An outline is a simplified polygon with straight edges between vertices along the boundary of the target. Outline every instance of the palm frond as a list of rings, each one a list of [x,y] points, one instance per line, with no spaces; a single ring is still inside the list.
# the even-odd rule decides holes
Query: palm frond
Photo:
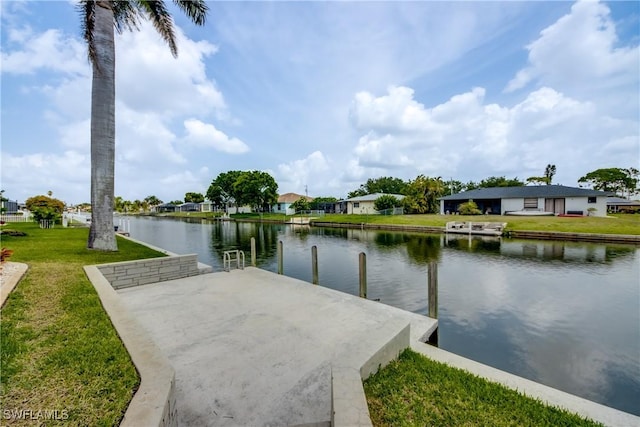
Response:
[[[174,3],[197,25],[202,25],[205,23],[206,15],[208,11],[208,6],[205,0],[174,0]]]
[[[75,6],[80,15],[81,21],[81,27],[84,39],[87,44],[88,50],[88,59],[93,64],[95,63],[96,55],[96,51],[94,37],[95,9],[95,2],[92,0],[82,0]]]
[[[139,30],[140,12],[136,6],[129,1],[125,0],[115,0],[112,1],[114,16],[114,26],[117,32],[121,34],[126,30],[132,31],[135,30]]]
[[[177,57],[178,52],[175,38],[174,25],[171,15],[167,9],[163,0],[138,0],[137,3],[140,10],[147,14],[147,16],[151,21],[155,29],[168,44],[173,56]]]

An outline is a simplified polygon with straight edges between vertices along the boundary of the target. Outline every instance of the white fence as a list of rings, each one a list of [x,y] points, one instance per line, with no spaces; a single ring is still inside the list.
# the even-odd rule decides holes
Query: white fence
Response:
[[[10,215],[0,215],[0,221],[3,222],[7,223],[14,222],[28,222],[32,221],[32,220],[31,216],[27,214],[25,215],[16,215],[12,214]]]

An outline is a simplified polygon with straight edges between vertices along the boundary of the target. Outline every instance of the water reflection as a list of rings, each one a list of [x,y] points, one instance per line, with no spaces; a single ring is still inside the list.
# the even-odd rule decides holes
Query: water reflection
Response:
[[[221,270],[223,250],[240,249],[249,254],[251,237],[256,237],[257,265],[273,272],[277,270],[276,249],[279,239],[284,242],[284,270],[287,275],[311,282],[311,246],[318,246],[319,284],[358,295],[358,253],[367,253],[369,298],[421,314],[428,313],[427,268],[430,261],[438,262],[439,292],[439,346],[464,356],[581,396],[640,415],[637,398],[640,394],[640,250],[634,246],[542,241],[457,237],[351,229],[227,222],[192,222],[150,219],[132,219],[131,236],[178,253],[197,253],[200,261]]]

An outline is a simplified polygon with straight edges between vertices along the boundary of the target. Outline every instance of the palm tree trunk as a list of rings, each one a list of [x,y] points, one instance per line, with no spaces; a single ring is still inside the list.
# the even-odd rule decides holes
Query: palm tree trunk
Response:
[[[87,248],[108,251],[118,251],[113,224],[114,196],[115,127],[115,57],[114,34],[114,18],[111,2],[107,1],[97,1],[95,9],[95,18],[94,37],[96,53],[93,63],[92,97],[91,110],[91,193],[92,219]]]

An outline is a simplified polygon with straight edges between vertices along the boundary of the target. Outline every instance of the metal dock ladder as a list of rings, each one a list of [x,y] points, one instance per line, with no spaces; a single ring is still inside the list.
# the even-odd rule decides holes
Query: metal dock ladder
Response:
[[[231,263],[235,261],[236,263],[237,269],[244,269],[245,265],[245,256],[243,251],[239,250],[232,250],[223,252],[223,266],[225,271],[229,272],[231,269]]]

